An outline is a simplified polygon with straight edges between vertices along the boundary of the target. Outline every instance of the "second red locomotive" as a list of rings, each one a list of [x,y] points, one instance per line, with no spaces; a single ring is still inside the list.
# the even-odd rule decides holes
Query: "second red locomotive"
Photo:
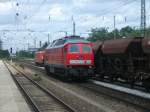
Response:
[[[92,44],[84,39],[79,37],[73,36],[69,36],[71,37],[67,37],[56,40],[52,42],[53,43],[49,45],[45,51],[45,60],[44,58],[45,63],[45,67],[48,72],[50,72],[60,74],[65,77],[68,78],[75,78],[86,79],[93,75],[94,73],[93,66],[94,68],[94,54],[92,48]]]
[[[34,60],[36,65],[44,66],[44,57],[45,51],[43,50],[41,51],[37,51],[35,54],[35,60]]]

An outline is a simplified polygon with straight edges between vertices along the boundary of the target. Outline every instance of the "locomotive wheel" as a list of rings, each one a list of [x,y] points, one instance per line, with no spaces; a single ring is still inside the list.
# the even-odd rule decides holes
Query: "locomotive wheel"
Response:
[[[73,77],[72,80],[76,82],[85,82],[90,78],[84,77]]]
[[[66,71],[65,72],[63,76],[62,74],[62,77],[63,81],[67,82],[71,82],[72,80],[72,78],[70,74]]]
[[[68,83],[72,82],[72,79],[66,76],[63,76],[62,78],[64,82],[68,82]]]

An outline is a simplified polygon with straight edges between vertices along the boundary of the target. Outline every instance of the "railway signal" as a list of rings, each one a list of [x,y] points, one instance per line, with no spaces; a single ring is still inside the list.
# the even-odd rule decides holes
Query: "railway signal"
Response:
[[[12,54],[12,46],[10,49],[10,53]]]

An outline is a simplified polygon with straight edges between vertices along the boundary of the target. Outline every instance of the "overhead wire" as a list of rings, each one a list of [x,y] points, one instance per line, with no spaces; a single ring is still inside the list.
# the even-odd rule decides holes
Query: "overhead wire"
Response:
[[[123,4],[117,7],[116,5],[114,9],[114,7],[112,8],[111,8],[104,10],[100,11],[103,13],[97,15],[103,15],[103,16],[116,11],[118,9],[126,6],[131,4],[135,2],[137,2],[137,0],[131,0],[133,1],[130,0],[123,3]]]
[[[29,19],[30,20],[39,12],[41,8],[45,3],[47,0],[43,0],[40,4],[36,9],[35,12],[33,12],[31,16],[29,16],[26,23],[24,24],[28,24],[29,23]]]
[[[117,7],[116,7],[112,9],[112,8],[106,9],[106,10],[101,11],[102,13],[101,14],[96,14],[96,16],[102,16],[104,21],[104,16],[105,16],[109,14],[118,11],[117,9],[122,8],[124,7],[133,4],[133,3],[137,3],[138,0],[135,0],[133,1],[133,0],[132,1],[130,0],[125,2],[123,4]],[[124,17],[124,21],[126,21],[127,22],[127,16]],[[114,16],[115,16],[116,14],[112,14],[111,16],[113,17]],[[118,14],[119,12],[117,12]],[[112,16],[112,15],[114,15]],[[111,27],[110,28],[111,28]]]

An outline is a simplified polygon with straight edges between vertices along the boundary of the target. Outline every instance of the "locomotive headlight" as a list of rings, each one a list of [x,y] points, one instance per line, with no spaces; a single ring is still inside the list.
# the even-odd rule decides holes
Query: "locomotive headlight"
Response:
[[[92,66],[89,66],[89,68],[92,68]]]

